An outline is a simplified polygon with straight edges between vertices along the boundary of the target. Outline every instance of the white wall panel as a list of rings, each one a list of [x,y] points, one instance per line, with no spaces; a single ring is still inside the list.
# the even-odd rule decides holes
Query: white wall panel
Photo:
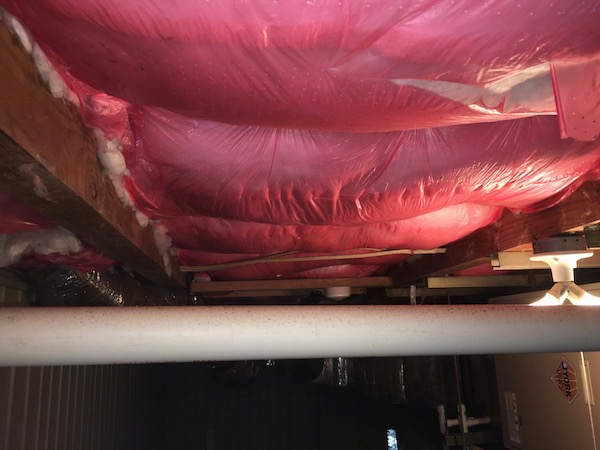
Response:
[[[130,424],[135,421],[133,402],[137,401],[141,391],[135,388],[136,383],[143,382],[144,366],[64,366],[60,367],[38,367],[0,368],[0,448],[4,450],[99,449],[129,449],[136,437],[129,436],[133,429]]]

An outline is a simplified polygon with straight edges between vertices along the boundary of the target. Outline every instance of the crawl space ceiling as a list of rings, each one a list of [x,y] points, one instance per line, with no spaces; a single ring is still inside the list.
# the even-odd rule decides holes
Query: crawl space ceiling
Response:
[[[136,210],[141,225],[157,227],[160,247],[176,252],[181,264],[199,266],[196,272],[207,280],[355,277],[382,274],[409,256],[388,251],[436,249],[494,223],[506,209],[528,215],[557,204],[586,181],[600,179],[600,148],[598,119],[600,36],[600,5],[595,1],[477,0],[432,1],[350,0],[178,0],[174,1],[110,0],[0,0],[3,21],[21,37],[55,97],[75,105],[96,139],[99,160],[125,205]],[[53,224],[3,193],[2,233],[49,229]],[[106,268],[115,262],[88,245],[63,250],[45,257],[84,270]],[[257,260],[252,264],[229,264]]]

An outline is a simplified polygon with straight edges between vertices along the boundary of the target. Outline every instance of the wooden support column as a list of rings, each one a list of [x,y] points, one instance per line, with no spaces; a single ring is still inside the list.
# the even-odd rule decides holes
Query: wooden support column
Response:
[[[152,227],[141,228],[132,211],[124,207],[118,198],[109,179],[102,174],[97,158],[93,134],[85,126],[76,107],[60,99],[53,98],[44,85],[30,56],[5,26],[0,24],[0,187],[28,204],[54,222],[69,230],[107,255],[130,267],[148,279],[165,286],[184,286],[183,278],[174,264],[174,276],[167,275],[156,247]]]
[[[404,262],[393,274],[395,286],[429,276],[449,274],[485,263],[489,263],[492,254],[595,223],[600,221],[600,181],[586,182],[570,196],[555,206],[534,214],[514,214],[508,211],[495,223],[447,246],[446,253],[427,256],[416,260],[412,258]]]

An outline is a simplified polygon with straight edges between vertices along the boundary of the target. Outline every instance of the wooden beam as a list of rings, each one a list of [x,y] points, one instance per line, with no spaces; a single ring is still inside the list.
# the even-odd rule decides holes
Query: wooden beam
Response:
[[[540,261],[531,261],[529,257],[533,256],[533,252],[524,252],[508,251],[506,252],[499,252],[492,255],[491,264],[494,269],[501,270],[527,270],[538,269],[549,270],[549,266],[545,263]],[[580,259],[577,263],[577,268],[600,268],[600,253],[595,253],[592,257]]]
[[[216,292],[249,291],[284,290],[322,289],[330,287],[346,286],[351,287],[392,287],[392,277],[364,277],[362,278],[340,278],[318,279],[285,279],[263,280],[223,281],[192,281],[190,288],[191,292],[205,293]]]
[[[365,253],[345,254],[318,255],[297,257],[286,255],[280,257],[268,256],[226,263],[198,266],[183,265],[179,267],[182,272],[194,272],[215,271],[250,265],[262,264],[325,261],[353,260],[395,255],[419,255],[445,253],[446,249],[440,249],[415,250],[405,249],[382,250]]]
[[[431,289],[467,288],[484,287],[511,287],[515,286],[526,287],[530,286],[530,277],[526,274],[520,274],[516,275],[484,276],[470,276],[448,277],[427,277],[427,287]]]
[[[223,292],[203,293],[205,298],[225,299],[230,298],[248,298],[252,297],[256,298],[265,297],[298,297],[307,296],[316,290],[319,291],[323,291],[323,289],[278,289],[274,290],[248,291],[231,291]],[[351,295],[361,295],[366,294],[366,288],[362,287],[353,287],[351,290]]]
[[[593,224],[600,221],[600,181],[586,182],[570,196],[557,205],[534,214],[514,214],[508,211],[495,223],[447,246],[447,253],[407,259],[392,273],[396,286],[429,276],[449,274],[485,263],[490,263],[490,256],[495,253],[508,250],[521,245]]]
[[[97,160],[94,139],[90,130],[85,127],[77,107],[60,99],[53,98],[44,85],[31,58],[5,26],[0,23],[0,145],[0,187],[28,204],[54,222],[69,230],[107,255],[130,267],[141,275],[161,285],[184,286],[183,278],[175,267],[173,278],[167,275],[155,244],[152,228],[139,226],[133,212],[123,206],[118,198],[110,181],[102,173]]]

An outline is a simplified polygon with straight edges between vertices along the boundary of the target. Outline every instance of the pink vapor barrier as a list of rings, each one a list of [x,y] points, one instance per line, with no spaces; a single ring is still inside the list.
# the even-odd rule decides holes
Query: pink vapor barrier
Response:
[[[73,76],[109,94],[135,104],[159,107],[194,117],[239,124],[346,131],[388,131],[506,119],[516,116],[555,112],[550,85],[543,86],[543,71],[526,72],[552,60],[570,61],[593,56],[598,50],[600,12],[594,2],[566,1],[551,3],[528,0],[517,3],[505,0],[411,1],[370,0],[362,1],[288,1],[256,0],[245,2],[184,0],[164,2],[106,0],[102,2],[83,0],[2,0],[1,4],[23,21],[45,48],[52,50],[68,67]]]
[[[127,167],[119,181],[140,213],[165,226],[183,264],[213,267],[201,270],[214,279],[368,276],[402,260],[407,256],[377,253],[395,249],[435,249],[496,221],[505,208],[529,214],[558,203],[586,181],[600,178],[600,142],[593,133],[582,139],[563,115],[574,108],[572,100],[557,98],[568,92],[571,98],[587,98],[590,111],[600,100],[588,62],[600,57],[600,7],[594,2],[480,1],[292,1],[252,0],[247,2],[178,0],[173,2],[62,0],[0,0],[0,4],[24,25],[77,96],[84,121],[118,146]],[[378,256],[355,259],[350,256],[368,253]],[[578,66],[589,71],[578,77]],[[263,260],[276,255],[277,263]],[[249,260],[252,264],[226,265]]]

